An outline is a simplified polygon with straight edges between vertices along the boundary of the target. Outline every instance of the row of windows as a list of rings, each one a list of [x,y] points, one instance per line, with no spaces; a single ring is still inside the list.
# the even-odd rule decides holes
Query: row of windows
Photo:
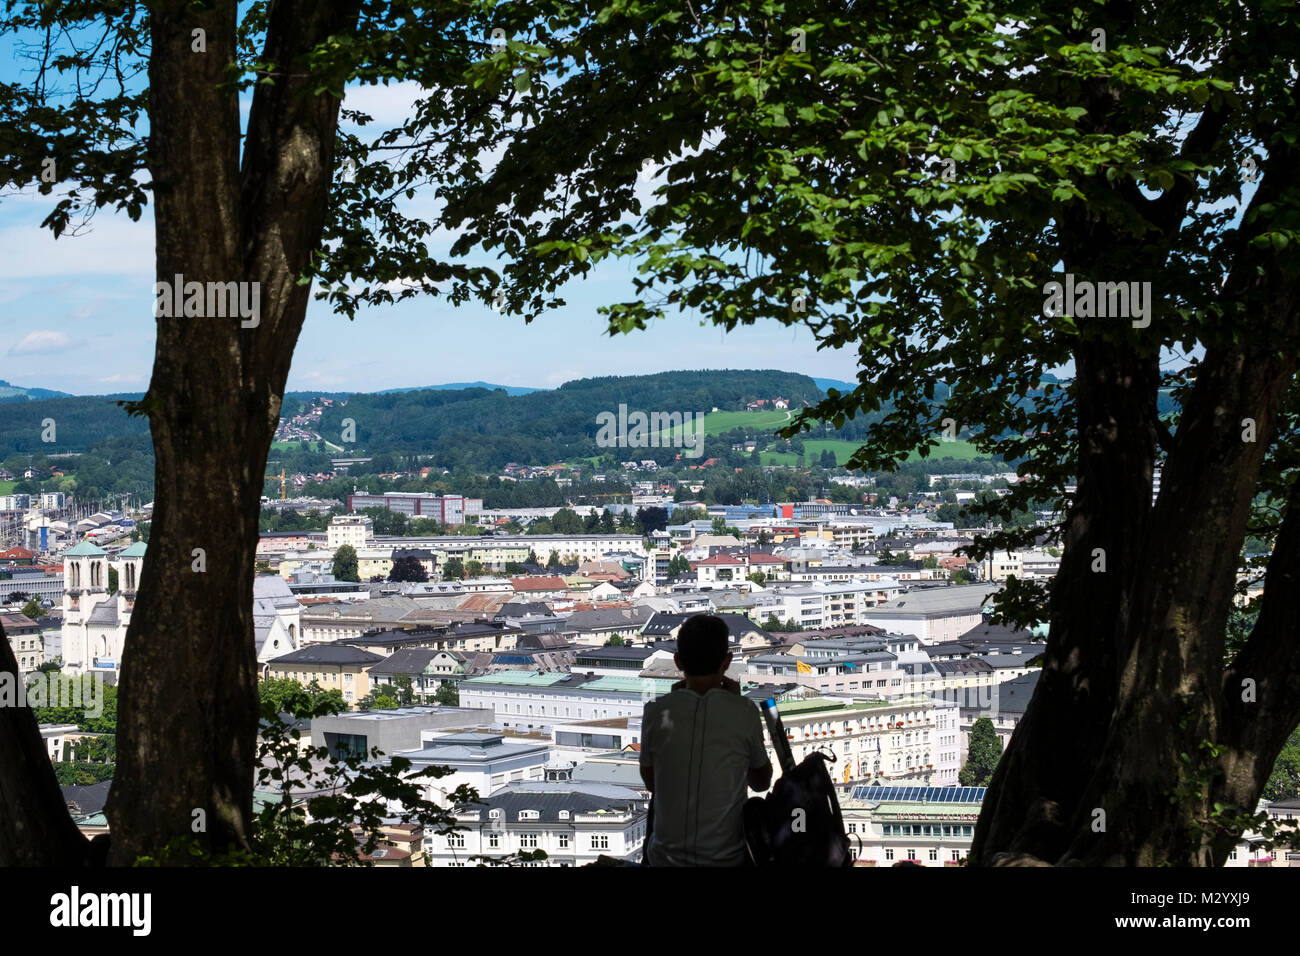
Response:
[[[907,855],[901,859],[919,862],[919,858],[914,849],[907,849]],[[953,861],[959,861],[965,858],[965,854],[960,851],[952,850],[949,857]],[[930,862],[938,862],[938,850],[933,848],[928,851],[928,858]],[[895,850],[888,847],[885,851],[885,860],[890,861],[895,860]]]
[[[973,825],[901,824],[885,824],[882,828],[884,836],[973,836]]]
[[[589,835],[589,845],[591,850],[608,850],[610,846],[610,838],[608,833],[598,833]],[[485,833],[485,844],[488,849],[501,849],[507,841],[507,835],[493,831]],[[536,849],[539,845],[539,833],[523,833],[518,835],[519,849]],[[449,849],[462,849],[466,847],[465,832],[455,832],[446,835],[447,845]],[[557,847],[561,849],[568,849],[571,845],[571,834],[567,832],[556,833]],[[644,826],[638,826],[627,834],[629,841],[634,844],[644,837]],[[434,840],[430,836],[425,842],[427,847],[432,850]]]

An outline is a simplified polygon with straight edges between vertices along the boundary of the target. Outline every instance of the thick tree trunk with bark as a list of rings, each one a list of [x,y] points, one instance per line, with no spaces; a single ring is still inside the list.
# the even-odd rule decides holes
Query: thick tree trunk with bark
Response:
[[[118,767],[107,810],[112,834],[110,862],[123,865],[191,837],[212,853],[249,844],[258,706],[252,615],[254,565],[265,463],[278,419],[292,353],[305,316],[310,287],[297,284],[321,238],[332,176],[339,99],[314,92],[321,76],[310,76],[301,55],[323,39],[351,28],[358,3],[280,2],[273,3],[265,59],[273,64],[273,84],[256,86],[241,169],[237,92],[223,83],[235,50],[235,3],[215,3],[205,12],[180,2],[156,2],[152,17],[150,166],[156,193],[157,278],[160,282],[257,283],[258,323],[236,316],[158,317],[154,373],[142,406],[149,416],[156,457],[156,499],[150,541],[123,657],[118,716]],[[194,29],[205,30],[207,53],[192,52]]]
[[[6,706],[0,706],[0,766],[6,770],[0,774],[0,866],[82,866],[88,862],[92,845],[80,832],[69,815],[33,712],[29,707],[10,706],[6,699]],[[16,657],[0,624],[0,679],[6,682],[6,693],[16,693],[22,679]]]
[[[1142,356],[1131,340],[1085,341],[1076,352],[1078,491],[1067,520],[1064,557],[1051,591],[1049,640],[1039,685],[990,784],[971,852],[972,862],[989,865],[1042,861],[1091,865],[1221,865],[1242,829],[1215,813],[1218,802],[1251,814],[1279,751],[1300,720],[1300,588],[1300,485],[1293,491],[1269,567],[1261,613],[1247,646],[1229,666],[1224,664],[1225,629],[1252,500],[1282,402],[1296,372],[1297,276],[1242,242],[1223,295],[1252,317],[1254,333],[1210,342],[1175,435],[1168,436],[1159,502],[1151,507],[1151,474],[1160,430],[1156,415],[1157,355]],[[1082,220],[1061,229],[1077,240],[1063,251],[1067,269],[1110,278],[1132,272],[1100,251],[1120,246]],[[1300,158],[1294,149],[1275,143],[1256,203],[1279,201]],[[1166,234],[1179,227],[1187,198],[1174,191],[1157,201],[1128,197]],[[1187,143],[1192,155],[1215,137],[1222,121],[1208,112]],[[1242,440],[1247,419],[1254,425],[1255,441]],[[1095,571],[1097,553],[1104,553],[1106,571]]]

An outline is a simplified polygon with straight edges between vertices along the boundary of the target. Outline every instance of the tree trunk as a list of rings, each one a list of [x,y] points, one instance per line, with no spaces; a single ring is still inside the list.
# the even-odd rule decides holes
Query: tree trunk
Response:
[[[972,846],[971,861],[985,866],[1033,861],[1095,865],[1221,865],[1241,834],[1241,822],[1216,813],[1218,802],[1249,814],[1287,737],[1300,721],[1300,648],[1293,639],[1300,613],[1300,486],[1293,492],[1269,567],[1260,617],[1244,652],[1224,666],[1225,629],[1251,503],[1282,404],[1296,370],[1297,304],[1300,286],[1275,255],[1254,248],[1243,235],[1223,297],[1256,324],[1251,335],[1210,342],[1168,448],[1158,503],[1151,507],[1151,468],[1155,458],[1155,354],[1140,359],[1141,339],[1082,342],[1077,352],[1078,493],[1067,520],[1064,557],[1051,591],[1049,640],[1039,685],[990,784]],[[1065,225],[1063,234],[1078,237],[1064,255],[1105,276],[1125,276],[1123,265],[1086,251],[1120,247],[1085,220]],[[1280,202],[1299,159],[1296,149],[1275,144],[1255,203]],[[1163,209],[1166,229],[1177,229],[1184,210]],[[1094,549],[1103,549],[1107,570],[1093,571]],[[1242,438],[1247,418],[1255,425],[1255,441]]]
[[[156,500],[150,542],[124,651],[120,686],[118,767],[107,810],[112,832],[110,862],[123,865],[189,838],[212,854],[249,845],[258,709],[252,615],[254,565],[266,458],[278,419],[292,353],[304,319],[310,287],[297,284],[320,240],[329,198],[339,99],[313,90],[330,78],[308,74],[302,53],[356,22],[356,2],[322,4],[281,0],[272,5],[264,60],[274,64],[274,83],[256,86],[241,170],[237,94],[223,83],[227,63],[234,59],[236,11],[233,0],[198,11],[182,1],[153,4],[150,74],[150,164],[156,196],[157,280],[256,283],[259,317],[158,317],[154,373],[142,407],[149,415],[156,457]],[[206,30],[206,54],[191,51],[195,28]]]
[[[0,706],[0,767],[6,772],[0,773],[0,866],[38,865],[43,866],[82,866],[88,862],[90,844],[75,826],[69,814],[32,710],[28,706]],[[0,678],[16,693],[21,678],[16,657],[0,624]]]

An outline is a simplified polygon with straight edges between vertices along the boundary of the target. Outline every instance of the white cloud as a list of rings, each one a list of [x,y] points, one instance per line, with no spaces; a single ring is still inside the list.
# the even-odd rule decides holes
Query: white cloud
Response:
[[[131,384],[144,383],[146,380],[144,376],[140,374],[115,374],[107,377],[100,378],[96,381],[106,384]]]
[[[553,371],[544,376],[544,384],[547,386],[558,386],[568,381],[584,377],[583,373],[575,369],[562,369]]]
[[[107,274],[140,276],[146,297],[151,286],[155,265],[155,239],[151,218],[133,222],[125,217],[117,218],[102,212],[97,215],[86,233],[75,237],[65,236],[56,240],[48,229],[43,229],[34,223],[10,226],[0,230],[0,248],[6,249],[6,255],[0,259],[0,279],[17,280],[69,275]]]
[[[60,351],[69,347],[72,341],[65,333],[52,330],[37,330],[27,334],[24,338],[10,348],[9,354],[13,355],[36,354]]]
[[[402,125],[414,114],[415,103],[430,93],[413,80],[383,85],[355,85],[346,88],[343,104],[344,109],[360,111],[372,117],[373,121],[363,128],[368,135],[371,131],[387,129]],[[359,131],[355,124],[345,123],[344,128],[354,132]]]

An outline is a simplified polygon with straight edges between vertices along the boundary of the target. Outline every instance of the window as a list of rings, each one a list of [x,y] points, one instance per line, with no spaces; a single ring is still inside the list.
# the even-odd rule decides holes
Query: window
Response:
[[[894,860],[894,851],[891,847],[885,850],[885,860]]]
[[[492,849],[500,848],[500,834],[493,832],[488,835],[488,847]]]
[[[929,861],[937,861],[938,857],[938,850],[933,848],[929,850]]]
[[[534,833],[520,834],[520,845],[521,849],[536,848],[538,844],[538,836]]]
[[[449,847],[458,848],[463,848],[465,845],[464,833],[450,833],[447,837]]]
[[[954,861],[960,861],[960,852],[954,849],[951,853],[951,859]]]
[[[856,823],[848,823],[848,831],[851,835],[856,833]]]
[[[558,835],[558,847],[564,849],[569,847],[569,835],[566,833],[562,833]]]
[[[605,834],[597,834],[592,837],[592,849],[603,850],[609,848],[609,837]]]

